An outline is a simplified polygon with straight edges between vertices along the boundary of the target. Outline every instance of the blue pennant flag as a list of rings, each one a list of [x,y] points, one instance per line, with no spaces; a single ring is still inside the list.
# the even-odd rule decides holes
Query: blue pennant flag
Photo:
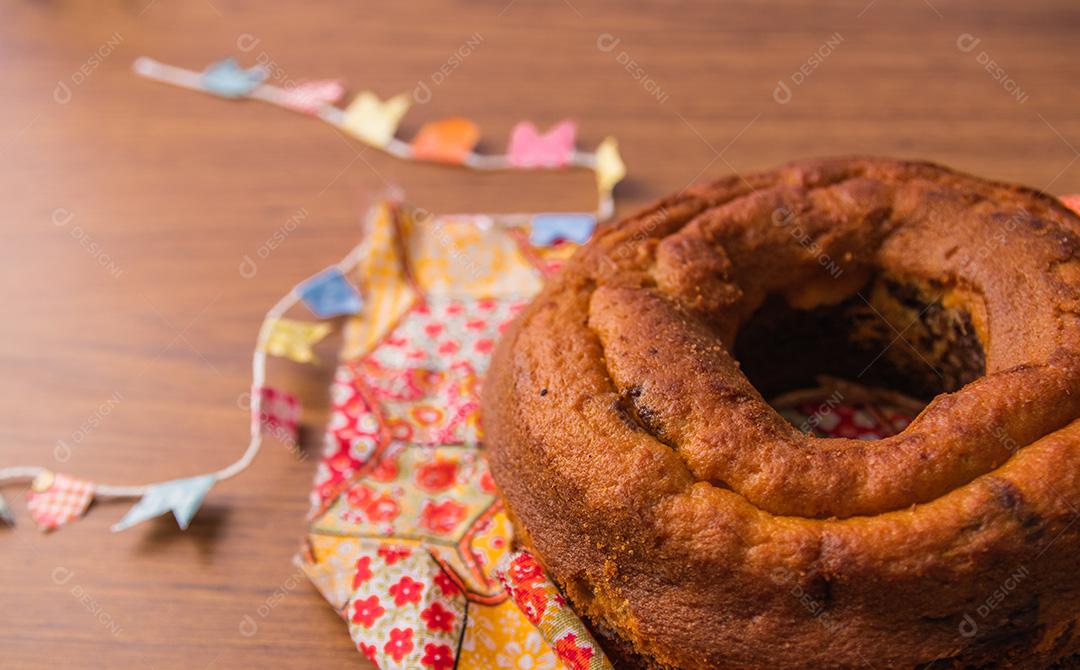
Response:
[[[2,496],[0,496],[0,520],[7,524],[12,525],[15,523],[14,518],[6,502]]]
[[[302,283],[298,288],[299,295],[311,311],[320,318],[327,318],[358,313],[364,304],[362,298],[357,290],[347,279],[340,269],[332,266]]]
[[[132,526],[171,511],[176,519],[180,528],[186,529],[216,479],[214,473],[190,478],[176,480],[151,486],[143,496],[112,529],[113,533],[124,530]]]
[[[535,215],[532,220],[530,235],[530,242],[535,246],[550,246],[561,239],[579,244],[583,244],[589,240],[596,226],[596,220],[594,216],[589,214],[567,213],[550,213]]]
[[[202,73],[201,82],[203,86],[207,91],[222,97],[233,98],[242,97],[249,94],[266,79],[268,73],[262,68],[257,66],[246,70],[240,67],[233,58],[227,58],[211,65]]]

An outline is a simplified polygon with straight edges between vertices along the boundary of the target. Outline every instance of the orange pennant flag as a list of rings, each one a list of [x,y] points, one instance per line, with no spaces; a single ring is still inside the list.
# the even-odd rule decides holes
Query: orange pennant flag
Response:
[[[415,158],[451,163],[462,163],[477,144],[480,134],[478,126],[470,120],[462,117],[453,117],[424,125],[412,141],[412,153]]]

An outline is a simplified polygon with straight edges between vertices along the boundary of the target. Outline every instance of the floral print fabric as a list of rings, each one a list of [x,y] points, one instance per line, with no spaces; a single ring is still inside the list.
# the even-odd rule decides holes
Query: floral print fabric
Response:
[[[553,640],[502,584],[495,568],[510,552],[513,529],[497,497],[482,446],[483,436],[479,413],[479,389],[497,339],[550,272],[572,252],[573,244],[541,249],[528,247],[528,230],[497,226],[487,216],[418,220],[394,205],[383,205],[368,218],[368,252],[351,280],[363,293],[363,311],[346,324],[343,356],[331,386],[332,413],[311,497],[312,512],[305,552],[297,559],[314,584],[343,617],[359,651],[382,669],[608,668],[603,653],[560,597],[544,608],[548,615],[564,609],[566,621],[577,621],[574,635]]]

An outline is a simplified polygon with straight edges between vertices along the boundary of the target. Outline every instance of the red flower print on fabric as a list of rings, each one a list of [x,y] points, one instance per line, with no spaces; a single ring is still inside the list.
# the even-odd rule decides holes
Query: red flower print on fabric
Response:
[[[544,578],[543,569],[533,556],[529,554],[523,553],[514,558],[511,563],[508,571],[508,575],[515,586],[530,584]]]
[[[377,663],[376,654],[377,649],[375,645],[370,645],[363,642],[359,642],[358,647],[359,651],[369,660],[373,663]]]
[[[434,631],[440,631],[451,632],[455,618],[455,614],[445,608],[438,602],[433,602],[431,606],[421,612],[421,617],[426,623],[428,628]]]
[[[410,628],[394,628],[390,630],[388,640],[382,650],[397,662],[401,662],[402,659],[414,649],[413,639],[413,630]]]
[[[535,625],[539,624],[546,610],[547,598],[547,593],[541,586],[534,587],[526,585],[521,587],[515,587],[513,590],[513,598],[528,620]]]
[[[460,346],[457,342],[451,341],[446,341],[439,345],[438,349],[438,353],[445,355],[450,355],[458,351]]]
[[[403,441],[408,441],[412,438],[413,432],[413,428],[408,422],[400,418],[397,417],[387,420],[387,427],[392,439]]]
[[[440,502],[428,501],[421,512],[420,525],[435,533],[444,535],[452,533],[456,526],[464,519],[466,507],[450,499]]]
[[[355,601],[352,622],[357,623],[366,628],[370,628],[378,618],[387,611],[380,605],[380,601],[377,596],[373,595],[366,599]]]
[[[481,339],[475,343],[475,348],[477,352],[485,354],[489,353],[493,350],[494,346],[494,341],[489,339]]]
[[[441,570],[434,578],[434,582],[444,596],[451,596],[456,595],[461,592],[461,590],[457,583],[447,574]]]
[[[388,456],[380,461],[372,470],[369,474],[370,478],[376,481],[384,483],[392,481],[398,477],[398,464],[396,454],[392,456]]]
[[[454,483],[457,473],[457,462],[438,459],[421,465],[417,469],[415,480],[418,487],[430,493],[436,493],[445,490]]]
[[[368,503],[365,508],[365,512],[370,520],[375,523],[392,521],[400,512],[400,506],[396,500],[386,493],[383,493]]]
[[[588,670],[589,666],[589,662],[593,655],[594,651],[591,646],[578,646],[575,633],[570,633],[555,642],[555,652],[564,663],[569,670]]]
[[[347,500],[350,506],[357,509],[363,510],[367,505],[374,495],[373,490],[363,485],[351,488],[346,495]]]
[[[362,556],[357,562],[356,567],[356,571],[353,582],[353,589],[357,589],[362,584],[369,580],[374,575],[370,569],[371,557],[367,556]]]
[[[388,565],[392,565],[401,560],[411,555],[411,548],[403,546],[383,544],[378,548],[377,553],[384,561]]]
[[[496,490],[496,486],[493,477],[486,469],[481,475],[479,481],[481,490],[486,493],[494,493]]]
[[[395,605],[400,607],[408,603],[419,603],[423,589],[423,583],[412,579],[407,575],[402,577],[399,581],[389,587],[388,591],[394,598]]]
[[[448,670],[453,667],[455,662],[451,648],[447,645],[438,645],[430,643],[425,645],[425,654],[421,660],[422,664],[435,670]]]

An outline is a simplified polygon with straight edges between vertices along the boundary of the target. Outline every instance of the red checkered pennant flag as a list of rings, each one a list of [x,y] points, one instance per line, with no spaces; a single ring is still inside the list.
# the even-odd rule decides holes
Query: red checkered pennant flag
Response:
[[[297,439],[301,406],[296,396],[284,391],[270,387],[264,386],[255,390],[260,394],[261,404],[257,419],[261,430],[265,433],[284,441],[293,441]]]
[[[56,529],[83,515],[93,498],[93,484],[89,481],[77,479],[43,470],[34,480],[30,491],[27,495],[27,506],[31,516],[41,529],[46,531]]]

